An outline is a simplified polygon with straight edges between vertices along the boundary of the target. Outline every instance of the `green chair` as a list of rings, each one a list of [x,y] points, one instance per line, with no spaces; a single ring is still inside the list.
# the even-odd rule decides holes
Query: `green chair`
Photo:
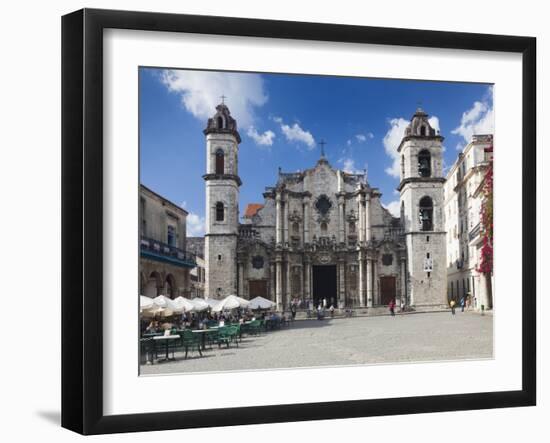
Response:
[[[201,345],[200,338],[190,330],[184,330],[178,335],[180,335],[183,348],[185,351],[185,359],[188,355],[188,351],[191,349],[196,348],[200,356],[202,357]]]
[[[230,326],[224,326],[219,328],[218,329],[217,339],[216,342],[220,348],[222,344],[226,344],[228,348],[232,339]]]
[[[240,330],[240,324],[236,324],[229,327],[230,328],[230,332],[231,340],[235,342],[236,346],[238,347],[239,342],[241,333]]]
[[[258,337],[261,333],[263,326],[263,320],[253,320],[249,325],[249,330],[251,334],[258,335]]]
[[[211,330],[207,330],[205,339],[210,348],[214,345],[212,344],[217,343],[218,337],[218,329],[209,329]]]

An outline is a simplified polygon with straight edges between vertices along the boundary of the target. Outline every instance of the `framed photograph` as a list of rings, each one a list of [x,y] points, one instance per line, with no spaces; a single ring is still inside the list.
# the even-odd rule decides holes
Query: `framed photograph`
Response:
[[[83,434],[96,434],[536,405],[535,267],[536,247],[536,75],[535,38],[236,18],[83,9],[62,19],[62,323],[62,426]]]

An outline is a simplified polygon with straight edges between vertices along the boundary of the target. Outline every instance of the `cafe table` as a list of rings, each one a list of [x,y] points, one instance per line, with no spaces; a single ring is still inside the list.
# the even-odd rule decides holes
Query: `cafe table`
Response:
[[[160,363],[160,361],[164,361],[175,360],[175,358],[169,358],[169,345],[171,341],[176,340],[180,340],[180,336],[178,335],[161,335],[159,336],[155,336],[154,335],[153,340],[161,342],[164,342],[166,351],[165,358],[164,360],[158,360]]]
[[[199,334],[201,342],[201,350],[206,350],[206,337],[209,332],[217,331],[219,327],[211,327],[207,329],[200,329],[192,330],[192,333],[197,334]]]

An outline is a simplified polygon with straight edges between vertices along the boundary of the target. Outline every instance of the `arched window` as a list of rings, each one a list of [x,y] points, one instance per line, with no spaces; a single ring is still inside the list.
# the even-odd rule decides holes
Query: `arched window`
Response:
[[[420,128],[420,135],[422,136],[426,136],[426,128],[423,124]]]
[[[324,234],[326,234],[328,228],[327,223],[323,222],[322,224],[321,222],[320,229],[321,227],[321,232]]]
[[[404,228],[405,218],[405,208],[404,201],[401,202],[400,211],[400,217],[402,225]]]
[[[220,115],[217,119],[217,125],[218,129],[223,129],[224,127],[224,120]]]
[[[433,230],[433,203],[431,197],[425,196],[420,200],[419,207],[419,218],[420,230],[425,231],[429,231]]]
[[[217,202],[216,205],[216,221],[224,221],[224,206],[222,202]]]
[[[224,152],[221,148],[216,151],[215,158],[215,173],[218,174],[224,174]]]
[[[431,153],[427,150],[422,150],[418,155],[418,172],[420,177],[431,177]]]
[[[403,154],[401,157],[401,172],[403,178],[405,175],[405,159]]]

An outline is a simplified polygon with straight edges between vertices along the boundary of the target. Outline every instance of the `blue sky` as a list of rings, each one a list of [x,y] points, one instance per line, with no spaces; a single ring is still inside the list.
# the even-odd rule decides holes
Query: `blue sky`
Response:
[[[207,118],[213,114],[222,94],[232,114],[237,120],[242,140],[239,159],[239,174],[243,182],[240,191],[241,214],[248,203],[263,202],[262,191],[275,183],[279,165],[286,173],[313,167],[320,155],[319,140],[324,139],[327,159],[335,167],[350,172],[367,170],[369,184],[381,190],[383,203],[392,211],[397,211],[398,159],[396,150],[405,128],[419,104],[431,116],[431,123],[445,138],[444,160],[448,168],[455,160],[458,153],[473,134],[492,133],[494,125],[493,86],[482,84],[296,75],[217,72],[140,68],[140,179],[143,184],[188,210],[188,235],[202,235],[204,231],[204,205],[205,140],[203,133]]]

